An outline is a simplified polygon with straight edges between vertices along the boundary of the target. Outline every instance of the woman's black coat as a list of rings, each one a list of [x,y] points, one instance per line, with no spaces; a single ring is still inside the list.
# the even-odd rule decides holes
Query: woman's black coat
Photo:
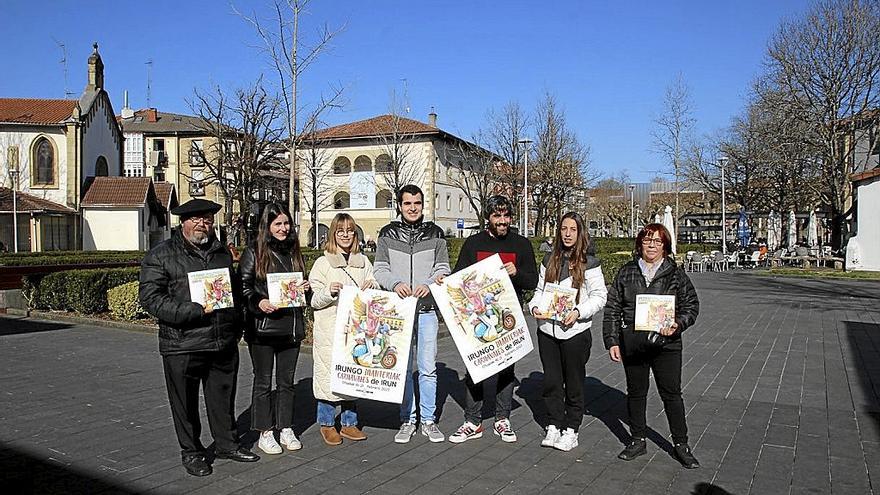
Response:
[[[636,259],[629,262],[620,269],[608,291],[608,299],[604,310],[603,335],[606,350],[618,344],[624,356],[646,351],[650,346],[647,341],[648,332],[634,332],[636,296],[640,294],[675,295],[675,321],[678,325],[677,331],[672,335],[667,337],[663,348],[673,350],[682,350],[681,333],[694,324],[699,312],[699,301],[695,288],[683,268],[677,266],[673,259],[667,257],[648,286]]]
[[[245,336],[245,340],[250,343],[264,344],[283,343],[293,343],[301,341],[305,336],[304,308],[281,308],[269,314],[263,312],[258,306],[261,299],[269,299],[267,282],[265,278],[257,276],[256,271],[255,248],[249,246],[241,256],[239,263],[239,271],[241,275],[243,296],[248,314]],[[289,255],[279,254],[270,256],[269,273],[289,272],[294,271]],[[258,328],[269,330],[279,330],[290,334],[286,337],[259,336]],[[286,267],[279,258],[287,260]]]

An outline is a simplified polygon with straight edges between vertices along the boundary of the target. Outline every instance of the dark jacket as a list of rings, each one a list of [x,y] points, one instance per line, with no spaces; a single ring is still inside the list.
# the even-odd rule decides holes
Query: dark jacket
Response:
[[[144,309],[159,320],[159,351],[163,355],[222,350],[236,346],[241,334],[238,308],[220,309],[206,315],[201,305],[191,301],[188,278],[188,273],[208,269],[228,268],[232,277],[234,299],[237,307],[240,302],[237,279],[232,268],[232,260],[229,253],[215,237],[207,250],[198,249],[184,239],[180,227],[172,230],[171,238],[157,245],[143,259],[140,273],[139,300]]]
[[[255,250],[252,246],[245,250],[240,259],[239,270],[242,282],[242,292],[245,306],[249,316],[246,327],[245,338],[249,343],[265,344],[280,343],[292,343],[301,341],[305,336],[304,310],[300,307],[294,308],[281,308],[270,314],[266,314],[259,307],[259,302],[263,299],[269,299],[268,288],[266,278],[257,277],[255,263]],[[289,256],[279,255],[283,262],[275,256],[270,256],[269,273],[290,272],[295,271]],[[287,337],[259,336],[258,328],[270,330],[280,330],[291,334]],[[306,280],[306,274],[302,273]]]
[[[623,354],[628,355],[636,354],[647,350],[647,332],[634,332],[636,296],[642,294],[675,295],[675,318],[678,328],[674,334],[666,338],[665,349],[682,350],[681,333],[694,324],[699,312],[699,301],[696,291],[684,270],[676,265],[674,260],[667,258],[657,272],[649,287],[646,283],[636,259],[621,267],[608,291],[607,302],[604,311],[603,336],[606,349],[619,345]]]
[[[447,246],[442,229],[432,222],[420,220],[412,224],[398,220],[393,221],[381,229],[379,234],[374,264],[374,276],[384,290],[393,290],[399,283],[406,283],[412,288],[418,285],[429,285],[440,275],[448,275],[450,271]],[[426,311],[434,307],[433,297],[429,294],[419,300],[419,311]]]

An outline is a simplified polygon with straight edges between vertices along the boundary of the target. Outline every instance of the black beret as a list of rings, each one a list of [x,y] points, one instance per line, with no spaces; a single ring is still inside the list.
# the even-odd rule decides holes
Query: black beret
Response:
[[[191,200],[172,209],[171,208],[171,213],[185,219],[197,215],[207,213],[216,214],[222,207],[222,206],[214,202],[202,199],[193,199]]]

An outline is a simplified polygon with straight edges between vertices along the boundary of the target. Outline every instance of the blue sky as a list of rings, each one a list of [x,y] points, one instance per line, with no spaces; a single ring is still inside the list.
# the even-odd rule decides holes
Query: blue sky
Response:
[[[347,106],[326,118],[331,125],[387,113],[391,91],[403,95],[405,78],[412,117],[424,121],[432,106],[437,110],[439,127],[466,138],[485,123],[485,112],[514,100],[530,110],[545,91],[555,94],[579,138],[591,147],[594,167],[608,175],[626,168],[634,180],[648,180],[664,167],[662,157],[650,151],[654,116],[660,111],[664,88],[681,72],[691,89],[698,133],[712,133],[724,127],[742,109],[750,82],[761,70],[767,43],[782,20],[799,15],[810,5],[805,0],[677,1],[489,1],[312,0],[302,27],[307,36],[324,24],[347,27],[335,40],[332,51],[324,55],[302,81],[304,102],[314,101],[331,83],[347,86]],[[223,0],[131,1],[39,1],[3,0],[0,4],[0,58],[4,63],[0,97],[62,98],[65,90],[59,41],[67,46],[69,88],[78,94],[86,82],[85,62],[97,40],[105,64],[106,86],[119,113],[124,89],[129,91],[132,108],[146,107],[147,59],[153,59],[152,105],[164,111],[190,113],[187,102],[195,89],[218,85],[229,89],[254,81],[260,73],[272,74],[253,30],[232,12],[231,3]],[[232,1],[240,10],[268,14],[263,0]]]

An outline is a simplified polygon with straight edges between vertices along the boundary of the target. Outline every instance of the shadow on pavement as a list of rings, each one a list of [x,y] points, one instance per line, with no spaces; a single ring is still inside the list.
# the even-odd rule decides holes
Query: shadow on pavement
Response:
[[[21,334],[34,333],[67,329],[72,328],[72,324],[43,321],[37,321],[22,317],[0,317],[0,336],[4,336]]]
[[[693,495],[732,495],[731,493],[724,489],[716,485],[709,483],[704,482],[700,482],[695,485],[693,491],[690,493]]]
[[[120,494],[132,494],[141,493],[127,488],[95,477],[89,473],[70,468],[50,459],[38,459],[30,455],[11,448],[4,444],[0,444],[0,470],[3,474],[2,491],[6,493],[19,495],[38,494],[89,494],[101,492]]]
[[[856,404],[856,414],[864,413],[874,421],[871,429],[863,429],[862,434],[866,436],[870,435],[874,438],[864,438],[861,440],[880,441],[880,346],[880,324],[851,321],[843,321],[843,327],[851,348],[856,354],[856,368],[858,375],[858,383],[867,404],[862,405]]]

